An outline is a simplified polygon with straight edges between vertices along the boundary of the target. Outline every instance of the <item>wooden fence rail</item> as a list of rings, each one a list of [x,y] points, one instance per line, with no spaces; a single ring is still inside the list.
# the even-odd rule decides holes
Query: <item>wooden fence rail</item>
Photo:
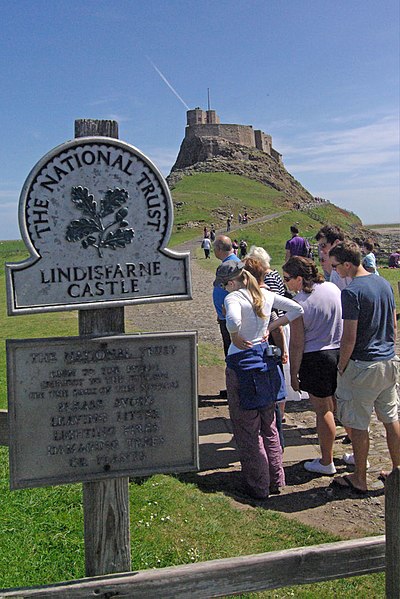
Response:
[[[80,580],[38,588],[18,589],[1,592],[0,599],[12,598],[59,599],[108,599],[112,597],[142,599],[157,597],[164,599],[174,599],[178,597],[206,598],[253,591],[259,591],[287,586],[306,584],[382,571],[385,567],[385,545],[384,536],[380,536],[253,555],[205,562],[181,566],[112,575]]]

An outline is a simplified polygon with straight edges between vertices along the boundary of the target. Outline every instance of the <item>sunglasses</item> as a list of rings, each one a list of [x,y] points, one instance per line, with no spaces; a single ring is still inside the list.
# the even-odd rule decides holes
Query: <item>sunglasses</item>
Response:
[[[344,264],[343,262],[339,262],[334,264],[332,263],[331,262],[332,269],[336,270],[336,268],[340,265]]]
[[[286,282],[287,282],[293,279],[295,277],[291,276],[283,276],[283,280]]]

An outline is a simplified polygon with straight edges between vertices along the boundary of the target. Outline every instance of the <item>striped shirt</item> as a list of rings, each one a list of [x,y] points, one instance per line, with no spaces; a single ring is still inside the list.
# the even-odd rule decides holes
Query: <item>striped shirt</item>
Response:
[[[269,290],[279,295],[285,295],[285,286],[283,281],[277,270],[272,270],[267,274],[265,276],[264,281],[267,286]],[[282,316],[284,314],[282,310],[276,310],[278,317]]]

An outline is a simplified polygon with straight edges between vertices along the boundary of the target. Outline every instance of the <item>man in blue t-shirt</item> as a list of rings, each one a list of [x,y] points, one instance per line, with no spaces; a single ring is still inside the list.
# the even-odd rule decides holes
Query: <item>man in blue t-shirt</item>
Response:
[[[226,328],[226,318],[223,309],[224,299],[228,293],[222,285],[220,280],[218,278],[218,268],[213,286],[213,301],[217,314],[217,320],[219,325],[224,347],[224,352],[226,357],[231,342],[229,333]],[[214,242],[214,252],[216,257],[223,263],[224,263],[230,260],[240,261],[233,251],[232,242],[230,238],[224,235],[218,235]]]
[[[334,479],[335,485],[363,494],[367,493],[367,460],[369,448],[369,436],[368,429],[373,408],[386,430],[386,438],[393,468],[400,466],[400,424],[398,418],[398,400],[396,386],[400,372],[400,360],[395,356],[396,314],[393,291],[390,285],[384,278],[368,272],[362,265],[361,251],[357,244],[350,242],[341,242],[329,251],[330,264],[341,277],[351,276],[352,280],[348,287],[342,290],[342,304],[343,330],[338,367],[338,380],[336,392],[338,417],[344,426],[351,428],[355,469],[353,474]],[[384,480],[388,473],[382,471],[380,476]]]

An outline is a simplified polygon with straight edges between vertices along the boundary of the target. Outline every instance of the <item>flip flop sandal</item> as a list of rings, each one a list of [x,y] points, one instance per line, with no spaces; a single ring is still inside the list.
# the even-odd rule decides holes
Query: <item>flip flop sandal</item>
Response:
[[[368,490],[366,490],[360,489],[354,486],[350,477],[346,475],[343,476],[334,478],[331,484],[335,487],[338,488],[345,490],[349,490],[359,495],[363,495],[365,496],[368,492]],[[340,481],[344,481],[344,483],[342,482],[338,482]]]

